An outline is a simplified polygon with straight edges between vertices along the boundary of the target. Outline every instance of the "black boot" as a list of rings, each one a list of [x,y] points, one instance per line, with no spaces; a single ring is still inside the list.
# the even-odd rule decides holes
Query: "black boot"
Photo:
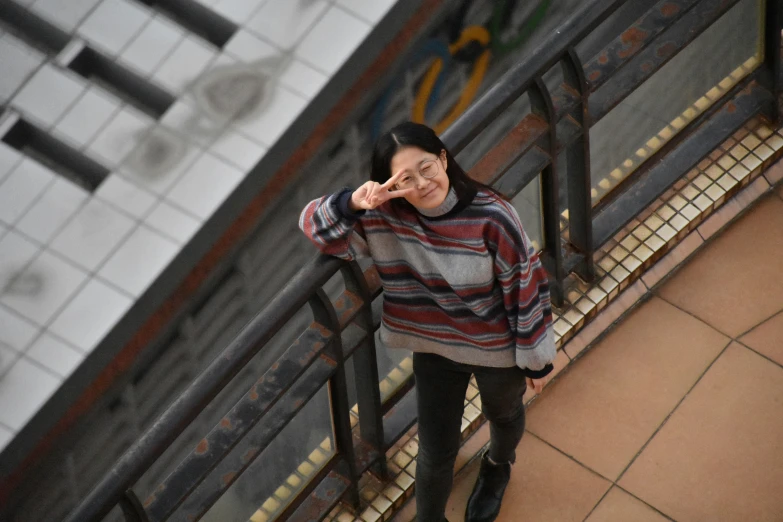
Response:
[[[503,495],[510,478],[511,466],[509,462],[494,464],[489,461],[488,451],[482,457],[478,478],[468,502],[466,510],[465,522],[491,522],[495,520],[499,513]]]

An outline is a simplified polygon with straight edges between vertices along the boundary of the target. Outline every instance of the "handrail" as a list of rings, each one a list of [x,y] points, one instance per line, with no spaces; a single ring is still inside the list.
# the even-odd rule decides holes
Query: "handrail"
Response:
[[[440,137],[453,155],[458,154],[494,120],[534,83],[535,79],[543,74],[560,61],[570,48],[580,41],[608,17],[619,6],[628,0],[592,0],[563,23],[558,30],[546,38],[534,49],[508,71],[456,120]]]
[[[244,327],[239,334],[177,398],[142,436],[129,448],[65,521],[70,522],[82,522],[101,519],[119,502],[127,488],[137,481],[142,475],[196,417],[203,409],[269,340],[283,327],[293,314],[307,304],[308,300],[339,270],[343,263],[340,259],[319,254],[303,267],[285,287],[271,300],[269,304]]]

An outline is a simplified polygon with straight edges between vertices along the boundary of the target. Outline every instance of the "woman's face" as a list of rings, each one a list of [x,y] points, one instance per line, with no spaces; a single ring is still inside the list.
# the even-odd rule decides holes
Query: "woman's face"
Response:
[[[439,206],[445,199],[449,191],[449,180],[446,173],[447,163],[445,151],[442,151],[440,157],[416,147],[406,147],[401,149],[393,156],[390,167],[392,176],[401,171],[405,171],[395,187],[399,189],[413,188],[412,193],[404,197],[409,203],[419,208],[430,209]]]

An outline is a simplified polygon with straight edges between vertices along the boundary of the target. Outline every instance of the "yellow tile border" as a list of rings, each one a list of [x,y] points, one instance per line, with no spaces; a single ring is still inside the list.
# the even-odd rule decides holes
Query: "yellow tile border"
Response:
[[[773,164],[783,153],[783,129],[774,130],[755,117],[728,139],[595,253],[597,277],[591,285],[572,274],[567,280],[564,306],[554,311],[554,327],[558,349],[558,374],[626,313],[649,294],[649,288],[659,283],[745,209],[783,179],[783,162]],[[390,520],[413,494],[418,437],[414,427],[386,453],[391,478],[385,485],[369,473],[362,478],[360,493],[364,503],[360,512],[355,514],[347,506],[339,505],[324,519],[330,522],[370,522]],[[286,504],[331,455],[331,442],[326,438],[251,518],[252,522],[272,521]],[[462,441],[466,440],[480,428],[484,421],[476,382],[472,379],[466,397],[462,425]],[[385,394],[391,393],[411,373],[411,359],[406,357],[380,382]],[[358,409],[351,410],[352,427],[358,422]],[[535,399],[535,395],[527,394],[526,403]]]

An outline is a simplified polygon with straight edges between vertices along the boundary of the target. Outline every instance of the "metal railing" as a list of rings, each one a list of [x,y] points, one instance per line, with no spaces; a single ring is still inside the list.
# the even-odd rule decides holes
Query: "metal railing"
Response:
[[[371,304],[381,293],[381,284],[373,268],[363,272],[357,264],[319,255],[301,270],[122,457],[68,518],[67,522],[98,522],[119,504],[127,521],[166,521],[175,513],[178,519],[199,520],[312,397],[326,385],[329,389],[336,451],[280,515],[280,519],[311,520],[320,518],[341,499],[359,508],[358,480],[367,469],[386,477],[386,451],[416,420],[411,383],[381,403],[374,337],[380,321]],[[776,122],[780,79],[781,0],[768,0],[765,5],[764,61],[645,162],[605,201],[594,209],[591,198],[589,128],[732,7],[738,0],[667,0],[656,3],[590,61],[582,62],[574,46],[610,16],[625,0],[591,0],[510,71],[447,130],[442,139],[455,155],[467,147],[522,95],[529,94],[531,111],[474,165],[469,174],[512,198],[540,175],[545,239],[542,257],[551,276],[554,302],[562,301],[564,279],[572,271],[589,281],[594,275],[593,252],[723,140],[759,112]],[[312,310],[313,322],[142,504],[131,488],[204,408],[305,304]],[[353,362],[359,417],[358,430],[351,428],[345,369],[349,357]],[[346,288],[334,303],[323,290],[324,284],[340,272]],[[546,88],[543,75],[560,64],[563,81],[553,89]],[[567,191],[568,229],[566,238],[561,227],[560,190]],[[566,159],[565,170],[556,160],[564,152]],[[600,99],[590,97],[600,88]]]

